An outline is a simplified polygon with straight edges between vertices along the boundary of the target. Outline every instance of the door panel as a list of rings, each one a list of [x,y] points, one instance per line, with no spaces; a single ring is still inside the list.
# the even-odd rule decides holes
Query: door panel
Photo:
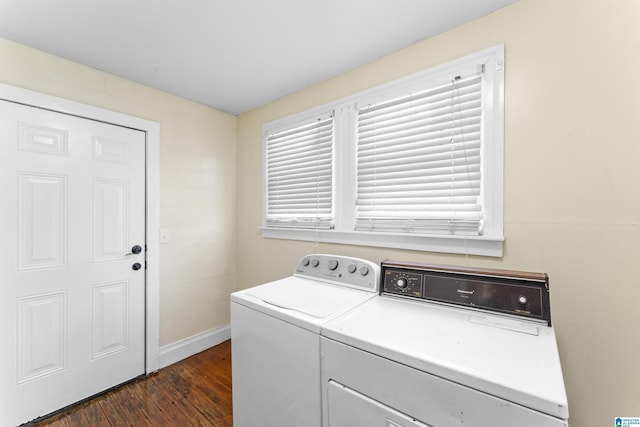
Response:
[[[31,124],[18,122],[18,150],[35,152],[45,154],[63,156],[67,156],[68,139],[66,131],[60,129],[48,128]]]
[[[97,285],[93,287],[92,337],[93,347],[92,360],[109,355],[115,352],[126,350],[128,345],[127,333],[129,329],[127,315],[128,311],[127,309],[128,283],[124,281],[114,283]]]
[[[59,176],[18,172],[18,236],[19,270],[28,270],[41,268],[64,267],[66,262],[65,255],[67,233],[66,228],[67,221],[66,210],[66,191],[67,185],[65,176]]]
[[[67,346],[65,322],[66,306],[66,292],[58,292],[52,294],[18,298],[18,365],[18,384],[22,384],[35,379],[51,375],[66,368],[66,351]]]
[[[126,250],[128,235],[128,217],[127,213],[128,187],[128,181],[114,181],[95,179],[93,183],[92,197],[93,201],[92,218],[93,228],[92,232],[93,248],[93,262],[107,261],[121,259]]]
[[[140,131],[0,100],[0,189],[3,202],[0,206],[0,364],[0,425],[16,425],[49,413],[145,373],[145,269],[132,270],[133,263],[145,264],[145,252],[130,254],[133,245],[145,246],[145,134]]]

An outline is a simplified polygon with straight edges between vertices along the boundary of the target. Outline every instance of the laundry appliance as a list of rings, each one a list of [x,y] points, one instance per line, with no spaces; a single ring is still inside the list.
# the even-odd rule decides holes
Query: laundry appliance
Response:
[[[323,427],[407,427],[411,426],[446,427],[566,427],[568,423],[568,406],[554,329],[551,323],[548,276],[544,274],[430,265],[385,260],[382,264],[381,295],[324,324],[321,337],[323,420]]]
[[[324,254],[314,254],[303,257],[298,263],[292,276],[231,294],[232,379],[233,385],[233,414],[235,427],[321,427],[320,332],[322,324],[378,295],[380,266],[362,259]]]

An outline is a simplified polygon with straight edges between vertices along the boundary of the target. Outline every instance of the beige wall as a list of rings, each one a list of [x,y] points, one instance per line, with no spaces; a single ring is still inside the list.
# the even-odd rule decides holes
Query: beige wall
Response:
[[[171,230],[171,243],[161,246],[160,289],[160,346],[165,345],[229,323],[229,308],[228,295],[235,283],[236,220],[235,203],[237,118],[231,115],[20,45],[0,39],[0,82],[152,120],[160,123],[161,227]]]
[[[552,310],[568,392],[572,427],[600,427],[612,425],[614,416],[640,416],[640,211],[640,0],[522,0],[516,4],[474,22],[422,42],[363,67],[240,116],[238,147],[238,290],[290,274],[296,261],[304,254],[316,251],[365,257],[377,262],[387,258],[548,272],[551,282]],[[506,44],[505,191],[505,253],[502,259],[442,255],[438,254],[337,245],[262,239],[260,234],[261,190],[260,184],[261,124],[350,94],[499,43]]]

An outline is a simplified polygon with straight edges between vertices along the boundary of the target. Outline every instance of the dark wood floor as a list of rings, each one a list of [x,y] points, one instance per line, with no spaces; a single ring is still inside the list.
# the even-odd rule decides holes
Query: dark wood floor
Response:
[[[31,425],[39,427],[66,427],[89,426],[94,427],[151,426],[156,427],[217,426],[232,427],[231,356],[230,340],[219,345],[163,369],[156,373],[123,386],[75,407],[64,413]]]

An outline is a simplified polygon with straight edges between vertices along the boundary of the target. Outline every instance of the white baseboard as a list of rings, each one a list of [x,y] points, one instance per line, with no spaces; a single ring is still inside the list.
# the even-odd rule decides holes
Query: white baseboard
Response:
[[[163,368],[221,343],[231,338],[231,332],[230,323],[223,326],[207,331],[164,346],[160,347],[159,358],[159,367]]]

